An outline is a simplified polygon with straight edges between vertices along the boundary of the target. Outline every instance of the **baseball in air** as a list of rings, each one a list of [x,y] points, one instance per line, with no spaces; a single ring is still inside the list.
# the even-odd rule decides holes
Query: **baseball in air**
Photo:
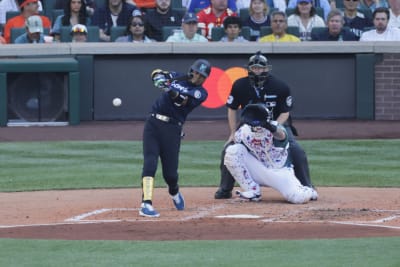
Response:
[[[114,98],[112,103],[113,103],[114,106],[117,107],[121,105],[122,103],[121,99],[119,98]]]

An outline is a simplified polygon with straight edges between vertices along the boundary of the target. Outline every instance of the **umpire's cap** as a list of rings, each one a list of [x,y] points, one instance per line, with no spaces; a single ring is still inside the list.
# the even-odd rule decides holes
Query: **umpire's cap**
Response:
[[[199,73],[203,76],[207,78],[210,74],[211,70],[211,66],[209,62],[207,60],[203,59],[198,59],[191,65],[189,73],[191,73],[194,71],[198,72]]]

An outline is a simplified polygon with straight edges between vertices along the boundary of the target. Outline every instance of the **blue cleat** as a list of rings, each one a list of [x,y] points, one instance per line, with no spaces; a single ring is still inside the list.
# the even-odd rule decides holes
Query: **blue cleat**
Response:
[[[151,204],[147,203],[142,203],[139,211],[139,215],[146,217],[159,217],[160,215],[153,207]]]
[[[177,210],[184,210],[185,206],[185,202],[183,196],[179,191],[175,196],[172,196],[173,202]]]

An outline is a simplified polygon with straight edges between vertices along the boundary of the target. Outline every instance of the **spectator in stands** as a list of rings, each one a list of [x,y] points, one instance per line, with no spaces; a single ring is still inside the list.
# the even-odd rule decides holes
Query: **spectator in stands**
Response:
[[[86,7],[86,14],[88,17],[92,17],[93,16],[96,5],[94,0],[82,0]],[[53,8],[55,9],[64,10],[68,4],[69,2],[69,0],[56,0],[56,1]],[[90,24],[85,24],[88,25]]]
[[[260,28],[264,26],[270,26],[270,17],[268,16],[269,12],[269,8],[265,1],[263,0],[251,0],[250,2],[249,11],[249,15],[243,22],[243,26],[247,26],[250,27],[250,41],[256,41],[259,39],[260,35]]]
[[[64,14],[57,17],[52,28],[51,33],[54,37],[55,41],[60,41],[61,27],[64,26],[73,26],[77,24],[88,25],[90,20],[87,16],[85,1],[81,0],[67,0],[67,4],[64,10]]]
[[[38,7],[39,9],[38,0],[19,0],[21,12],[21,14],[12,18],[7,21],[4,27],[3,34],[5,39],[7,43],[10,43],[11,28],[21,28],[25,27],[25,20],[29,17],[33,15],[37,15],[39,14]],[[50,19],[45,16],[40,16],[44,28],[51,28],[51,23]]]
[[[312,34],[312,40],[315,41],[357,41],[357,36],[348,29],[343,27],[344,25],[344,19],[341,11],[337,9],[333,9],[328,15],[327,28],[322,31],[318,32],[319,33]]]
[[[142,43],[146,43],[155,42],[144,34],[145,32],[145,25],[144,20],[140,11],[139,10],[135,10],[129,20],[126,28],[124,36],[121,36],[116,39],[115,42],[123,42]]]
[[[0,24],[3,25],[6,23],[6,13],[10,11],[20,12],[19,4],[18,0],[1,0],[0,3]],[[38,1],[38,6],[39,4],[38,11],[41,12],[42,10],[42,6],[41,1]]]
[[[288,26],[287,23],[287,18],[285,12],[279,11],[274,11],[271,15],[271,25],[272,33],[268,35],[264,36],[259,39],[259,42],[300,42],[301,40],[297,37],[293,35],[286,32]]]
[[[359,3],[359,0],[345,0],[343,1],[344,7],[344,22],[345,20],[344,26],[349,28],[356,36],[358,41],[359,40],[361,35],[364,30],[364,28],[371,27],[373,26],[372,20],[364,15],[363,13],[359,12],[358,13],[357,7]]]
[[[389,9],[380,7],[375,9],[373,13],[373,22],[375,29],[368,31],[364,32],[361,36],[360,41],[400,41],[400,29],[396,27],[390,27],[388,26],[390,15]]]
[[[211,29],[214,27],[222,27],[224,19],[229,16],[238,16],[235,12],[228,8],[227,3],[228,0],[211,0],[211,5],[197,13],[198,21],[198,25],[202,32],[202,35],[206,37],[209,40],[211,40]]]
[[[327,0],[313,0],[312,2],[314,7],[319,7],[323,9],[324,15],[324,19],[327,20],[328,15],[331,10],[331,5],[329,1]],[[297,4],[297,0],[289,0],[288,3],[288,8],[295,8]]]
[[[211,4],[210,0],[192,0],[188,9],[188,12],[192,13],[196,13],[203,9],[204,9],[210,6]],[[228,0],[227,4],[228,8],[235,12],[238,10],[237,5],[237,1],[235,0]]]
[[[70,33],[72,37],[72,42],[87,42],[87,39],[88,31],[86,26],[82,24],[75,24],[71,29]]]
[[[197,22],[198,24],[197,16],[193,13],[186,13],[182,20],[181,30],[175,32],[170,36],[167,38],[166,42],[208,42],[207,38],[206,38],[200,34],[197,33],[198,29]]]
[[[242,28],[242,23],[240,18],[236,16],[227,16],[223,22],[224,30],[226,35],[222,37],[220,41],[223,42],[248,42],[248,40],[244,38],[244,37],[240,35]]]
[[[358,6],[358,9],[368,9],[372,12],[374,12],[375,9],[379,7],[384,7],[388,8],[389,6],[387,0],[360,0],[360,2]]]
[[[110,31],[111,27],[116,26],[126,26],[130,17],[132,13],[136,8],[134,5],[126,3],[126,0],[106,0],[105,6],[96,8],[93,16],[93,20],[92,25],[99,26],[99,37],[101,41],[108,42],[110,41]]]
[[[391,27],[395,27],[400,28],[400,1],[398,0],[388,0],[389,2],[390,10],[389,8],[390,13],[390,17],[388,26]]]
[[[43,26],[41,18],[37,15],[29,16],[26,20],[26,32],[16,38],[14,43],[17,44],[25,44],[40,43],[44,43]]]
[[[312,3],[312,0],[297,0],[297,5],[293,14],[288,17],[288,26],[293,26],[299,28],[300,36],[300,41],[311,41],[311,34],[312,28],[317,27],[324,27],[326,26],[324,21],[321,17],[316,14],[316,10]]]
[[[273,9],[285,12],[287,5],[286,0],[264,0],[265,4],[267,5],[269,9]],[[237,0],[236,2],[237,12],[240,13],[240,9],[249,8],[250,8],[251,2],[251,0]]]
[[[156,0],[156,8],[150,12],[146,12],[145,16],[146,26],[146,35],[150,38],[160,42],[163,41],[162,30],[162,26],[180,26],[183,18],[184,14],[183,12],[178,10],[172,9],[171,4],[171,0]]]

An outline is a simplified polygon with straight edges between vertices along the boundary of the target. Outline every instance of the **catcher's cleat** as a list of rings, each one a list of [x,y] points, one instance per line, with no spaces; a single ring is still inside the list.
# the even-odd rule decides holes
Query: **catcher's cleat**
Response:
[[[247,200],[255,202],[257,202],[261,200],[261,194],[258,194],[253,191],[247,191],[243,192],[239,191],[236,191],[236,195],[237,195],[241,198]]]
[[[160,215],[153,207],[151,204],[147,203],[142,203],[139,211],[139,215],[146,217],[159,217]]]
[[[318,192],[314,189],[316,188],[311,187],[312,195],[310,199],[311,201],[315,201],[318,200]]]
[[[226,191],[222,189],[217,189],[219,190],[215,193],[214,198],[217,199],[230,199],[232,196],[232,192],[230,191]]]
[[[175,196],[172,196],[173,202],[177,210],[184,210],[185,206],[185,202],[183,196],[179,191]]]

